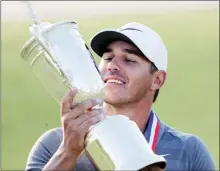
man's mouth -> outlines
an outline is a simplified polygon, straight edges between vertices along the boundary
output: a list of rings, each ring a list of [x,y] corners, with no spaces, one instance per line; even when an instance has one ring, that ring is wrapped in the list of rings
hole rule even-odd
[[[115,76],[112,76],[110,75],[108,76],[104,79],[105,84],[106,83],[112,83],[120,85],[125,84],[125,80],[119,77]]]
[[[120,84],[120,85],[124,84],[122,81],[114,79],[110,79],[105,82],[107,83],[113,83]]]

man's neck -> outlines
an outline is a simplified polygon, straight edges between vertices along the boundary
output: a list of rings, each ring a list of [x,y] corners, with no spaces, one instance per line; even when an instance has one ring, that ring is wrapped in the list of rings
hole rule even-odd
[[[136,122],[136,123],[142,132],[145,130],[146,126],[149,116],[151,108],[152,102],[150,103],[146,103],[146,101],[143,101],[139,102],[131,104],[121,104],[120,107],[105,103],[105,108],[108,116],[109,115],[115,115],[119,114],[127,116],[130,119]]]

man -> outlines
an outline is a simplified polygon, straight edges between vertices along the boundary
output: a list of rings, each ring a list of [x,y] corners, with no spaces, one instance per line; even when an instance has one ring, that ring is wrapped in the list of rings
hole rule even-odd
[[[121,114],[126,116],[135,121],[153,150],[157,155],[170,154],[165,157],[167,162],[166,170],[216,170],[211,156],[203,142],[197,137],[193,135],[180,132],[171,128],[160,120],[156,114],[151,109],[153,104],[156,100],[160,89],[165,83],[167,72],[167,51],[165,46],[159,35],[148,27],[138,23],[129,23],[116,30],[105,30],[98,33],[91,39],[91,46],[95,53],[101,57],[99,68],[105,82],[105,101],[104,108],[107,115]],[[84,148],[84,141],[87,131],[91,126],[105,118],[104,112],[100,109],[91,109],[96,105],[102,102],[98,99],[89,99],[80,104],[73,104],[72,101],[78,90],[72,89],[63,99],[61,103],[61,114],[62,128],[58,128],[48,131],[40,137],[32,149],[27,162],[26,170],[70,170],[74,168],[77,170],[95,170],[95,167],[83,152]],[[153,165],[152,170],[159,167]]]

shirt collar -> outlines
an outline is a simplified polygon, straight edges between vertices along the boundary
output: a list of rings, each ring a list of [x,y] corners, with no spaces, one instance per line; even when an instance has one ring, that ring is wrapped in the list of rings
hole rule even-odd
[[[159,124],[160,124],[160,128],[158,137],[157,144],[158,144],[165,131],[166,126],[160,119],[156,113],[154,114],[157,116]],[[146,127],[143,133],[146,139],[146,134],[147,136],[146,132],[148,127],[149,119],[146,126]]]

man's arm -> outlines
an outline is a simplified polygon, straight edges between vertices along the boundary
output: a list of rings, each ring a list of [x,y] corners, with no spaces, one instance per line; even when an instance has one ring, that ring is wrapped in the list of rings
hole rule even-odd
[[[62,139],[62,135],[60,130],[58,129],[52,129],[43,134],[36,142],[32,148],[28,158],[25,170],[27,171],[46,170],[73,170],[76,163],[77,157],[72,152],[71,154],[65,151],[62,147],[62,142],[61,144]]]
[[[207,147],[198,137],[194,136],[193,136],[190,141],[193,143],[191,144],[197,144],[194,146],[190,146],[192,147],[188,150],[192,152],[191,161],[192,161],[190,170],[195,171],[211,171],[216,170],[216,168],[210,152],[209,151]]]
[[[45,166],[52,156],[53,155],[51,151],[51,150],[52,149],[56,150],[54,144],[51,144],[50,150],[49,148],[48,150],[47,143],[49,143],[49,139],[51,138],[55,138],[54,140],[54,143],[56,138],[59,142],[58,138],[57,138],[54,137],[55,133],[55,131],[54,130],[50,130],[48,131],[42,135],[40,137],[35,143],[30,152],[28,157],[25,169],[27,171],[38,170],[42,170],[44,166]]]
[[[66,151],[65,150],[62,145],[60,147],[53,156],[43,168],[42,170],[44,171],[45,169],[45,171],[50,170],[73,170],[73,169],[75,166],[78,156],[76,155],[73,154],[75,153],[70,153]]]

